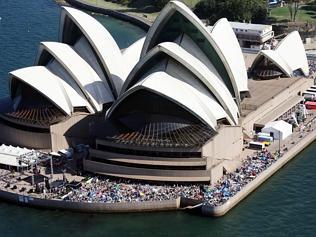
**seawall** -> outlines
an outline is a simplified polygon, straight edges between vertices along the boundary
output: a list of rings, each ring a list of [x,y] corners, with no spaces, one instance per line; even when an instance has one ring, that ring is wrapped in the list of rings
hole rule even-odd
[[[63,200],[45,199],[37,198],[4,190],[0,190],[0,199],[20,205],[39,208],[67,210],[71,211],[93,213],[116,213],[141,212],[164,211],[172,211],[184,209],[191,209],[197,207],[203,216],[210,216],[219,217],[224,215],[249,195],[257,188],[280,169],[285,165],[299,153],[316,139],[316,129],[315,129],[298,142],[273,164],[271,166],[261,173],[252,181],[242,188],[243,189],[222,205],[213,207],[214,206],[207,205],[199,206],[203,201],[184,198],[180,198],[164,201],[128,202],[130,203],[99,203],[77,202],[61,201]]]
[[[239,192],[225,203],[223,205],[214,207],[209,205],[204,205],[201,209],[202,215],[219,217],[225,215],[229,211],[250,194],[263,183],[285,165],[299,153],[304,149],[316,139],[316,130],[314,130],[301,139],[294,147],[290,149],[280,158],[273,164],[268,168],[257,176],[254,180],[249,183]]]
[[[46,199],[36,198],[29,196],[24,195],[2,190],[0,190],[0,198],[2,200],[20,205],[39,208],[48,209],[55,209],[73,211],[77,212],[96,213],[115,213],[142,212],[161,211],[165,211],[178,210],[180,207],[180,198],[163,201],[150,201],[140,202],[118,203],[99,203],[79,202],[61,201],[63,200]]]
[[[97,7],[93,5],[76,0],[65,0],[67,3],[78,8],[97,13],[108,15],[115,18],[125,21],[129,22],[139,27],[145,31],[147,32],[149,29],[152,23],[151,22],[144,19],[114,10]]]

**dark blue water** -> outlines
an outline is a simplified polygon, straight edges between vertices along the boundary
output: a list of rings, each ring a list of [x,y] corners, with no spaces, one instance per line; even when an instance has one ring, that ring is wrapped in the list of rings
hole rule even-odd
[[[90,237],[109,236],[133,236],[137,237],[146,236],[229,236],[316,236],[316,143],[314,143],[280,171],[223,218],[208,218],[182,212],[97,215],[82,214],[57,211],[40,210],[22,207],[0,202],[0,237],[9,237],[22,236],[28,237],[73,236],[77,237],[86,236]],[[59,8],[52,0],[0,0],[0,96],[8,95],[7,74],[10,70],[33,64],[39,42],[45,40],[56,40],[57,36],[59,20]],[[142,31],[128,24],[106,17],[97,16],[99,20],[106,25],[119,43],[120,47],[124,48],[143,35]]]
[[[56,41],[58,38],[59,18],[60,14],[60,7],[52,0],[0,0],[0,78],[1,82],[0,89],[0,96],[7,95],[8,91],[7,75],[9,71],[27,66],[31,66],[34,62],[37,53],[37,49],[40,41]],[[97,14],[93,16],[99,20],[110,31],[120,48],[126,48],[134,42],[145,35],[144,31],[134,25],[105,16]]]
[[[102,236],[133,236],[137,237],[148,236],[243,236],[315,236],[316,230],[316,189],[315,182],[316,166],[315,162],[316,144],[313,144],[287,165],[229,213],[221,218],[209,218],[182,212],[154,213],[128,214],[115,214],[93,215],[25,208],[0,202],[0,236],[28,236],[32,237],[53,236],[74,236],[78,237],[85,236],[93,237]]]

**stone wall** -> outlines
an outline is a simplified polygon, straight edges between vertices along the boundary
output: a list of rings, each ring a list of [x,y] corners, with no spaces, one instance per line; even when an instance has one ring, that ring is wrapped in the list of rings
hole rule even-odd
[[[5,124],[1,123],[0,124],[0,130],[1,132],[0,143],[4,143],[6,144],[24,147],[38,149],[42,149],[46,150],[47,149],[51,149],[51,138],[49,132],[45,133],[35,132],[22,130],[22,129],[15,128]]]
[[[220,206],[214,207],[207,205],[202,207],[202,214],[209,216],[222,216],[226,214],[230,210],[239,203],[257,188],[269,178],[285,165],[310,144],[316,139],[316,130],[314,130],[287,152],[272,165],[267,169],[257,176],[253,181],[248,184],[239,192],[233,197],[228,200],[227,202]]]
[[[132,202],[128,203],[99,203],[77,202],[70,202],[58,200],[41,199],[9,192],[0,189],[0,199],[10,202],[25,206],[49,209],[58,209],[74,211],[80,212],[97,213],[105,213],[128,212],[134,212],[157,211],[165,211],[176,210],[180,208],[180,198],[171,200],[161,201]]]

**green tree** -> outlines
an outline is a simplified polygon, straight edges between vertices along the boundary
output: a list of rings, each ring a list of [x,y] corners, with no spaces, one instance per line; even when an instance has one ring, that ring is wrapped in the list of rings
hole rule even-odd
[[[288,0],[284,1],[286,2],[289,12],[290,16],[290,20],[295,23],[297,15],[301,6],[306,5],[314,5],[316,1],[306,0]]]
[[[300,6],[300,2],[297,0],[291,0],[287,1],[287,2],[290,15],[290,20],[293,22],[295,22],[298,11]]]
[[[170,1],[168,0],[154,0],[153,3],[154,5],[160,8],[162,8]]]
[[[220,18],[225,17],[231,21],[247,21],[262,22],[266,17],[267,12],[266,9],[266,0],[201,0],[196,6],[195,13],[200,17],[209,19],[210,23],[213,24]]]

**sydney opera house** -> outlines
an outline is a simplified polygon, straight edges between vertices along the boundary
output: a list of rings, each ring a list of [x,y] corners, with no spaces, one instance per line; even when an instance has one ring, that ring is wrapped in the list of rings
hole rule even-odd
[[[2,143],[54,151],[81,143],[90,144],[90,157],[84,161],[84,170],[91,172],[112,176],[155,181],[208,182],[218,179],[225,171],[235,169],[240,162],[245,138],[251,137],[254,127],[275,120],[296,106],[303,98],[298,95],[312,85],[312,80],[306,78],[309,72],[306,56],[299,34],[295,32],[287,36],[276,49],[260,52],[254,60],[252,65],[246,65],[243,54],[233,31],[227,19],[220,19],[210,31],[184,4],[172,0],[161,12],[144,38],[140,39],[128,48],[121,51],[108,31],[96,20],[88,14],[70,7],[63,7],[60,20],[59,42],[42,42],[39,47],[35,65],[11,72],[9,76],[10,86],[10,97],[0,100],[0,125]],[[256,80],[248,79],[248,74],[258,78],[270,80]]]

